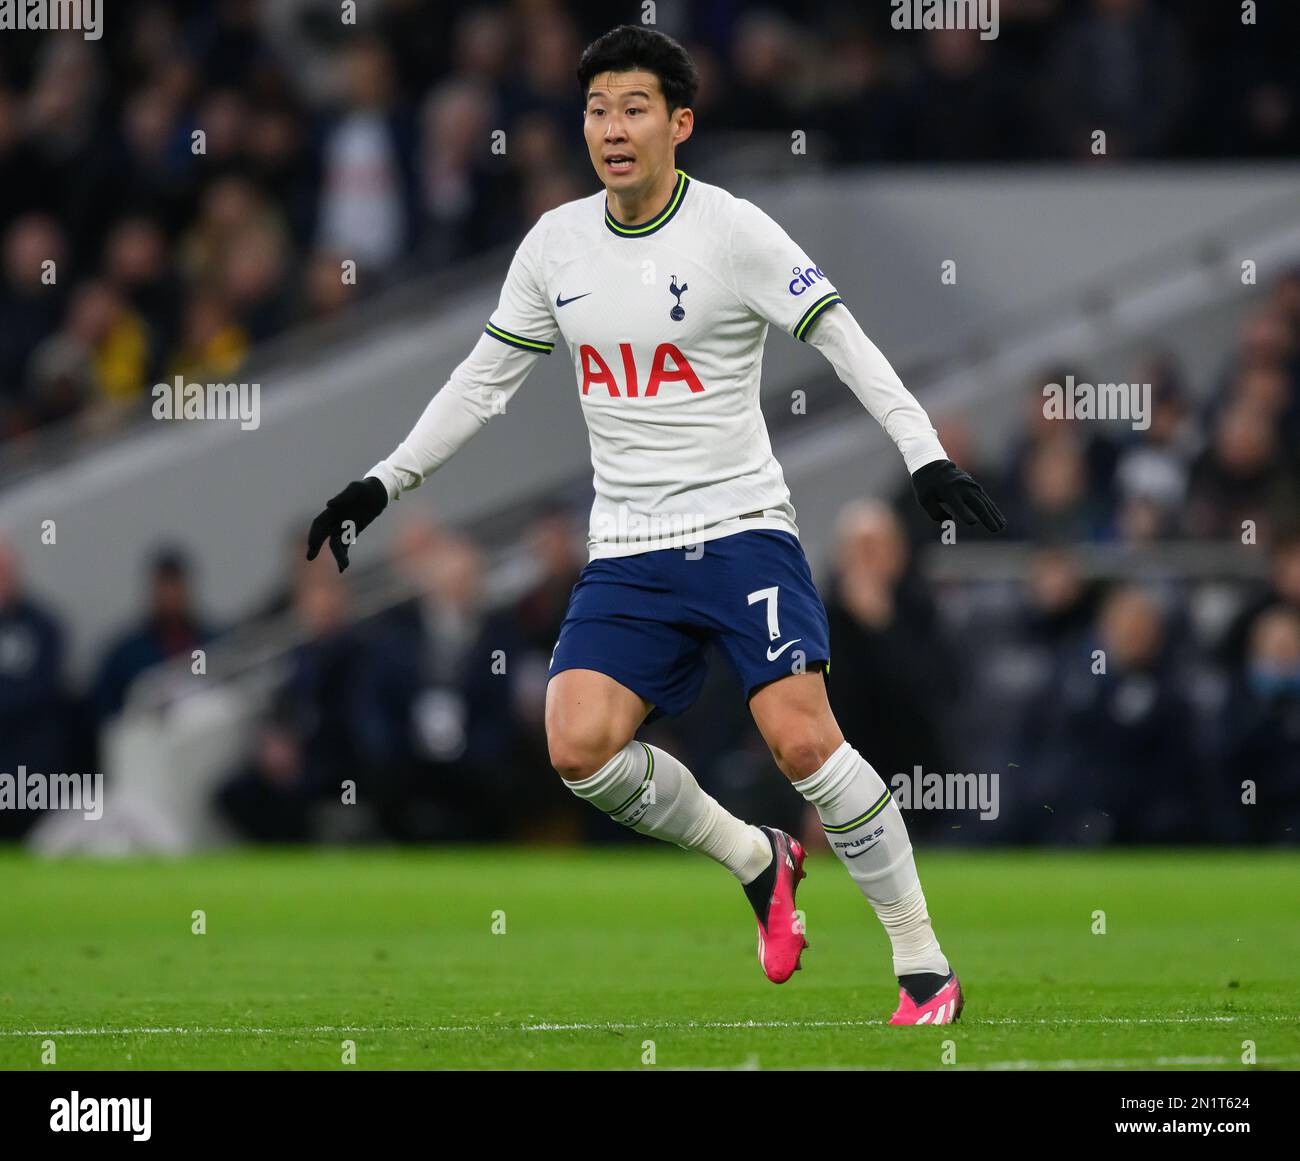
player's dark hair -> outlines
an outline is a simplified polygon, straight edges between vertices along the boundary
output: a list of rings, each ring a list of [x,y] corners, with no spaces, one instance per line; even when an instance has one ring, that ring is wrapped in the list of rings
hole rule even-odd
[[[582,98],[585,104],[589,87],[594,77],[605,72],[647,71],[656,75],[665,96],[669,113],[678,108],[690,107],[694,101],[699,87],[699,74],[688,53],[676,40],[656,30],[641,25],[623,24],[612,29],[587,46],[580,59],[577,72]]]

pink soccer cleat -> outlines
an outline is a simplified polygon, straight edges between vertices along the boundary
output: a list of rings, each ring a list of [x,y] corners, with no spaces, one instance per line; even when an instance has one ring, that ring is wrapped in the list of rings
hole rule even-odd
[[[798,883],[806,876],[803,867],[805,852],[801,844],[785,832],[767,827],[761,827],[773,846],[773,860],[757,879],[743,887],[758,920],[757,948],[759,961],[768,979],[777,984],[785,982],[800,966],[801,952],[808,944],[796,914],[795,894]]]
[[[955,972],[951,972],[945,982],[931,997],[920,1003],[914,1000],[904,987],[900,987],[900,1002],[898,1008],[889,1021],[890,1025],[944,1024],[958,1022],[964,1006],[964,998],[960,984]]]

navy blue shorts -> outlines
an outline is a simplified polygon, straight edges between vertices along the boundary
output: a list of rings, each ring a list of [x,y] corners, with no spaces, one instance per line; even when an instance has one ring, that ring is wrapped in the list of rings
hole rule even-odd
[[[829,630],[827,616],[799,539],[786,531],[753,528],[684,548],[665,549],[588,561],[574,587],[549,668],[550,677],[565,669],[584,668],[603,672],[655,705],[647,720],[680,714],[695,701],[706,675],[708,644],[716,645],[739,678],[747,699],[758,686],[790,674],[829,668]]]

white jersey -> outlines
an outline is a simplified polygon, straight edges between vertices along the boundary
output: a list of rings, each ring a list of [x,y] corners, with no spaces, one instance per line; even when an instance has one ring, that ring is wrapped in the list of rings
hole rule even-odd
[[[688,545],[751,528],[783,529],[798,536],[794,507],[760,409],[760,369],[769,324],[803,340],[827,330],[826,355],[900,445],[911,468],[944,456],[927,418],[853,320],[831,329],[821,320],[847,311],[826,272],[756,205],[680,172],[673,194],[660,214],[640,226],[624,226],[610,215],[604,191],[548,211],[529,231],[514,256],[497,305],[474,352],[458,369],[402,447],[369,473],[384,481],[392,498],[417,485],[516,391],[538,358],[549,355],[562,337],[568,348],[590,440],[595,491],[587,544],[592,559]]]

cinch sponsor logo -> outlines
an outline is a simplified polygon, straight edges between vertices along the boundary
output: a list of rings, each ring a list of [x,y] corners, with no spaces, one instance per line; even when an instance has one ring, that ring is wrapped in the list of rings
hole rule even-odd
[[[51,1101],[50,1129],[54,1132],[130,1132],[135,1141],[145,1141],[151,1138],[151,1098],[117,1098],[81,1096],[77,1090],[72,1090],[68,1098],[60,1097]]]
[[[581,392],[585,396],[592,385],[605,384],[609,397],[637,398],[639,378],[632,343],[619,343],[619,349],[623,374],[623,391],[621,395],[619,382],[609,364],[596,348],[584,343],[579,349],[583,377]],[[705,389],[687,357],[673,343],[662,343],[656,348],[643,397],[655,397],[662,383],[682,382],[686,384],[692,393],[701,392]]]
[[[795,276],[790,282],[788,288],[790,293],[795,296],[801,295],[805,290],[816,282],[826,278],[819,266],[814,265],[806,268],[794,267],[792,271]]]

